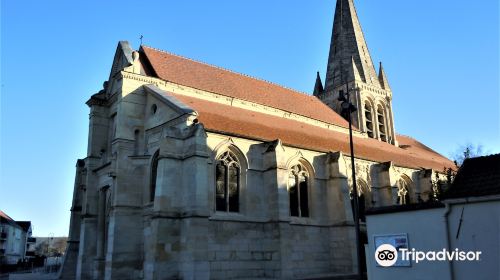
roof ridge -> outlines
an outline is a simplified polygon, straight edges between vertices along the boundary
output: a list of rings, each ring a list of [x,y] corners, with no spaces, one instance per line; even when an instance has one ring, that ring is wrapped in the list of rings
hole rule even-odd
[[[486,158],[495,157],[496,157],[500,156],[500,153],[495,153],[497,154],[491,154],[483,155],[467,158],[466,160],[482,159]]]
[[[402,136],[410,138],[414,140],[417,140],[418,142],[418,140],[411,136],[405,134],[397,133],[395,134],[398,136]]]
[[[174,56],[180,58],[188,60],[193,62],[202,64],[211,67],[231,73],[263,82],[277,86],[291,91],[298,94],[307,96],[308,97],[313,97],[313,96],[305,92],[300,91],[277,83],[253,76],[235,71],[235,70],[228,69],[223,67],[208,63],[203,61],[197,60],[167,51],[153,47],[152,47],[145,45],[141,45],[141,47],[146,47],[160,52]]]
[[[340,127],[347,128],[348,124],[341,116],[324,103],[320,101],[317,97],[307,94],[267,81],[212,65],[201,62],[162,50],[155,48],[143,45],[140,49],[149,60],[157,78],[166,81],[172,81],[173,83],[209,92],[235,99],[262,105],[274,109],[278,109],[286,113],[293,113],[294,115]],[[192,75],[192,71],[196,71],[197,75]]]
[[[396,136],[401,136],[406,137],[415,141],[429,148],[430,150],[431,148],[422,143],[417,139],[412,136],[411,136],[404,134],[396,133]]]
[[[443,155],[439,152],[438,152],[432,148],[423,143],[417,139],[411,136],[403,134],[396,133],[396,136],[401,136],[406,137],[418,143],[424,147],[428,150],[441,156],[445,158],[447,158],[447,157]]]
[[[13,219],[7,214],[1,210],[0,211],[0,216],[5,217],[3,218],[10,219],[12,221],[14,221],[14,219]]]

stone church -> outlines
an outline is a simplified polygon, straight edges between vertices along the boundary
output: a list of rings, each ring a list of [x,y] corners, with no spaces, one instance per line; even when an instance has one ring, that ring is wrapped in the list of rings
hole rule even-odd
[[[352,113],[356,176],[361,209],[377,206],[416,203],[431,199],[434,181],[444,177],[443,169],[455,166],[452,162],[413,138],[396,133],[392,102],[393,93],[382,65],[375,70],[352,0],[337,0],[325,84],[318,75],[313,95],[296,91],[279,85],[143,45],[136,51],[125,40],[118,43],[110,74],[101,91],[91,96],[87,103],[90,109],[88,147],[87,157],[77,160],[67,254],[59,276],[64,279],[196,279],[273,278],[288,279],[352,273],[357,269],[354,225],[351,202],[352,183],[348,123],[340,114],[339,91],[350,92],[350,100],[359,109]]]

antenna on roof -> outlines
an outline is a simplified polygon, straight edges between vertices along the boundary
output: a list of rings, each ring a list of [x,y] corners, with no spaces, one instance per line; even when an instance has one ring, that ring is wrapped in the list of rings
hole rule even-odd
[[[141,33],[139,40],[140,38],[140,45],[144,44],[143,43],[143,36]]]

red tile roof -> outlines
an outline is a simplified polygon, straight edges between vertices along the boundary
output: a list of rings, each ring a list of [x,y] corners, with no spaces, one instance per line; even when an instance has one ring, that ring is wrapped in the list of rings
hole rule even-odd
[[[12,221],[14,220],[4,212],[0,210],[0,217],[1,217],[7,220]]]
[[[293,120],[248,110],[178,94],[171,94],[176,98],[199,113],[199,120],[208,131],[265,141],[270,141],[280,138],[285,145],[324,152],[335,151],[341,151],[346,154],[350,154],[349,149],[349,139],[347,134],[307,124]],[[414,168],[431,168],[441,172],[445,168],[454,168],[454,163],[415,140],[405,136],[399,136],[402,142],[409,147],[403,149],[374,139],[354,137],[355,146],[354,150],[356,157],[379,162],[393,161],[398,166]]]
[[[14,227],[21,228],[13,219],[4,212],[0,210],[0,223],[4,224],[8,224]]]
[[[315,97],[302,93],[265,81],[199,62],[145,46],[141,46],[141,50],[146,56],[155,74],[158,78],[178,84],[198,89],[244,100],[276,108],[314,119],[344,127],[348,127],[348,122],[330,108]]]
[[[194,88],[241,99],[283,110],[332,124],[347,127],[347,123],[344,119],[315,97],[298,92],[264,81],[154,49],[142,45],[141,50],[141,56],[152,70],[151,74],[163,80]],[[208,131],[266,141],[281,139],[284,144],[296,147],[324,152],[339,151],[349,154],[349,140],[347,134],[322,128],[293,120],[257,112],[177,94],[171,94],[175,97],[198,112],[200,121]],[[404,148],[400,148],[384,142],[369,138],[354,138],[356,157],[380,162],[393,161],[396,165],[414,168],[431,168],[441,172],[445,168],[454,168],[453,162],[417,141],[407,136],[398,135],[397,139]]]

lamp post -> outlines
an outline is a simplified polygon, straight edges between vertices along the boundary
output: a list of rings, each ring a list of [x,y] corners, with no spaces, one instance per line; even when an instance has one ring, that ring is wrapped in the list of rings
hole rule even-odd
[[[356,106],[351,103],[350,98],[349,83],[346,83],[346,89],[347,93],[345,97],[343,90],[340,90],[338,100],[342,102],[341,105],[342,110],[341,114],[348,119],[349,127],[349,134],[350,150],[351,164],[353,188],[353,216],[355,224],[356,246],[357,252],[358,274],[358,279],[364,279],[363,270],[361,266],[362,258],[362,251],[360,240],[360,233],[359,210],[359,206],[358,193],[356,181],[356,176],[354,154],[354,149],[352,131],[352,119],[351,114],[357,110]]]

